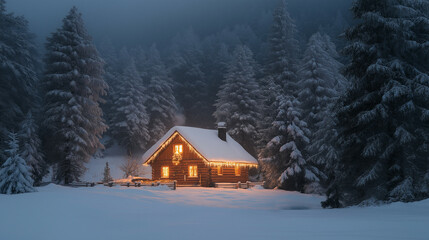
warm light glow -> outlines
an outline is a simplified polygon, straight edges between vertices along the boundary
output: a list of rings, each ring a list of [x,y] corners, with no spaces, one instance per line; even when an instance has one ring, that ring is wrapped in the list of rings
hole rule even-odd
[[[226,167],[233,167],[237,166],[242,167],[258,167],[258,164],[246,163],[234,162],[230,162],[224,161],[226,162],[209,162],[210,167],[211,166],[215,166],[215,167],[219,166]]]
[[[189,177],[198,177],[198,171],[197,166],[189,166]]]
[[[191,144],[176,131],[158,148],[155,152],[144,164],[144,165],[148,165],[149,164],[157,157],[159,153],[169,145],[173,139],[177,136],[181,139],[180,140],[187,144],[189,151],[195,153],[199,158],[203,159],[203,160],[206,165],[213,166],[218,167],[216,166],[229,167],[233,167],[237,166],[242,167],[258,167],[258,164],[252,163],[238,162],[218,161],[214,162],[210,162],[195,149]],[[183,152],[183,148],[182,146],[182,150]]]
[[[235,166],[235,176],[241,176],[241,170],[240,166]]]
[[[223,167],[219,165],[218,167],[217,165],[217,171],[218,175],[223,175]]]
[[[174,145],[174,154],[179,154],[183,153],[183,145],[181,144],[177,144],[179,145]]]
[[[163,167],[162,168],[162,178],[169,178],[169,167],[167,166]]]

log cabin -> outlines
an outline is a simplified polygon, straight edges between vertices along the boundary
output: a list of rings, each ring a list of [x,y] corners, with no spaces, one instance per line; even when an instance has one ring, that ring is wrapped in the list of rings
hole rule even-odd
[[[219,123],[217,130],[206,129],[180,126],[176,126],[171,129],[143,155],[143,164],[152,166],[152,180],[165,180],[169,181],[176,180],[179,186],[201,186],[205,187],[214,186],[215,183],[230,183],[245,182],[249,180],[249,168],[258,166],[257,160],[252,156],[238,143],[228,134],[224,123]]]

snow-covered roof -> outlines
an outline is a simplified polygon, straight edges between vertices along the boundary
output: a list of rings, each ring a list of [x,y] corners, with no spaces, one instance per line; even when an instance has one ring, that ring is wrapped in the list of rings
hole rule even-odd
[[[230,163],[252,164],[254,165],[258,163],[256,159],[247,152],[243,147],[227,134],[226,141],[221,140],[218,136],[218,130],[212,130],[199,128],[180,126],[176,126],[172,128],[143,155],[143,162],[146,163],[154,154],[158,154],[163,148],[163,144],[171,138],[176,132],[186,140],[203,158],[209,162],[218,163],[223,163],[221,162]]]

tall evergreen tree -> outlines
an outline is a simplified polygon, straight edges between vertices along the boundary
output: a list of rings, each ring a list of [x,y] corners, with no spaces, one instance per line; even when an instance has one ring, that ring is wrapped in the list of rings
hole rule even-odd
[[[289,91],[295,91],[294,84],[297,78],[296,74],[299,50],[299,44],[296,38],[297,32],[295,23],[288,11],[286,2],[282,0],[274,12],[273,17],[272,33],[269,40],[270,46],[270,53],[267,61],[267,65],[266,69],[267,75],[272,75],[276,84],[283,87]]]
[[[316,33],[309,39],[308,45],[303,58],[303,63],[299,71],[300,80],[298,84],[300,89],[298,96],[302,104],[304,119],[311,133],[310,138],[311,143],[308,147],[309,160],[323,168],[327,173],[332,167],[332,162],[338,160],[338,154],[333,142],[338,135],[335,124],[336,122],[334,108],[339,95],[343,93],[347,81],[340,73],[340,69],[343,65],[335,59],[338,55],[336,51],[335,46],[330,40],[329,36]]]
[[[356,18],[360,20],[359,24],[348,29],[346,37],[350,44],[344,50],[352,59],[345,71],[354,83],[343,100],[339,115],[340,138],[339,143],[342,149],[340,160],[337,164],[334,184],[331,186],[325,206],[337,207],[381,200],[386,201],[411,201],[429,196],[422,186],[424,175],[428,170],[429,132],[429,47],[427,43],[429,39],[429,1],[397,0],[383,0],[377,1],[359,0],[354,3],[352,10]]]
[[[160,56],[155,44],[149,49],[148,56],[148,64],[149,68],[147,71],[149,84],[147,90],[148,99],[146,104],[150,119],[148,129],[152,144],[159,140],[174,124],[175,116],[177,109],[176,100],[173,94],[173,84],[172,80],[168,75],[166,68],[160,57]]]
[[[245,46],[239,45],[234,51],[232,60],[225,76],[224,82],[218,93],[218,99],[215,104],[216,108],[214,115],[218,122],[226,122],[228,129],[228,133],[246,149],[252,155],[256,155],[255,143],[259,138],[259,134],[258,130],[260,118],[260,95],[259,86],[255,79],[255,71],[252,65],[253,61],[253,54],[250,49]]]
[[[0,139],[7,139],[7,129],[12,129],[16,131],[19,129],[19,123],[25,118],[25,113],[36,106],[38,93],[37,82],[37,74],[35,70],[38,63],[36,57],[36,53],[34,43],[34,35],[29,32],[28,27],[28,22],[22,17],[15,16],[11,13],[6,12],[5,1],[0,0],[0,88],[0,110],[1,114],[0,123]],[[2,141],[0,144],[0,164],[6,160],[7,156],[3,154],[4,150],[8,147]]]
[[[41,141],[39,137],[39,130],[37,125],[33,117],[31,112],[29,112],[26,117],[24,121],[22,122],[19,136],[22,146],[21,156],[31,168],[30,172],[35,185],[39,185],[42,181],[43,177],[47,174],[47,165],[44,159],[44,155],[41,151]]]
[[[109,39],[105,39],[100,45],[99,50],[100,54],[103,59],[105,63],[104,68],[104,73],[103,77],[108,85],[109,86],[107,95],[105,98],[105,102],[102,106],[103,114],[110,128],[111,122],[112,117],[113,119],[113,114],[110,110],[113,106],[114,102],[115,90],[119,82],[120,74],[119,65],[118,60],[118,55],[115,48],[112,43]],[[108,144],[113,142],[114,141],[109,141]]]
[[[110,121],[110,130],[113,137],[117,140],[119,144],[126,147],[129,155],[140,153],[146,149],[150,138],[148,129],[149,117],[145,106],[146,98],[146,91],[133,59],[130,64],[124,71],[120,79],[120,81],[114,89],[115,94],[113,97],[113,102],[110,110],[112,117]]]
[[[265,76],[260,79],[260,83],[264,97],[263,106],[263,113],[265,125],[261,126],[262,137],[261,144],[265,145],[273,138],[272,124],[275,120],[279,106],[277,100],[278,96],[285,95],[291,97],[295,94],[297,77],[296,75],[298,59],[298,51],[299,47],[298,42],[295,37],[297,32],[294,21],[290,16],[287,10],[286,2],[282,0],[276,9],[273,14],[273,23],[269,40],[269,52],[267,61],[265,68]]]
[[[316,166],[307,160],[305,149],[309,142],[309,131],[306,123],[302,120],[302,116],[300,107],[301,103],[297,99],[281,95],[276,98],[276,103],[279,107],[275,120],[269,133],[272,137],[262,152],[260,156],[263,161],[263,172],[270,187],[278,186],[286,190],[305,192],[313,192],[317,190],[320,179],[319,176],[322,174]]]
[[[280,89],[276,91],[276,96],[270,96],[271,99],[266,99],[264,104],[275,114],[271,116],[272,124],[268,129],[264,130],[268,142],[260,155],[261,160],[263,160],[263,171],[269,186],[273,187],[278,186],[284,189],[303,192],[314,192],[318,185],[321,173],[317,167],[307,160],[306,148],[309,143],[309,136],[310,132],[303,116],[302,104],[297,97],[299,92],[297,81],[297,66],[298,44],[295,38],[296,30],[294,22],[287,11],[285,1],[281,1],[281,3],[274,13],[274,19],[272,33],[270,40],[271,50],[267,68],[267,72],[269,76],[264,79],[267,81],[273,81],[265,86],[271,88],[275,87]],[[266,101],[270,100],[274,102]]]
[[[5,163],[0,167],[0,193],[5,194],[14,194],[30,192],[34,192],[35,190],[33,186],[33,180],[31,177],[30,168],[25,161],[20,155],[19,150],[19,143],[18,138],[16,133],[8,133],[9,141],[8,143],[9,147],[6,151],[9,156]]]
[[[211,113],[216,110],[215,103],[217,99],[217,94],[223,82],[224,77],[226,73],[230,62],[232,58],[231,54],[227,45],[223,43],[219,43],[219,40],[213,36],[204,40],[204,46],[205,44],[204,53],[203,71],[206,77],[205,80],[209,89],[208,94],[207,101],[208,105],[207,107],[211,109]],[[215,121],[214,116],[212,121],[207,119],[206,127],[213,127],[209,125]]]
[[[263,150],[263,149],[272,138],[272,132],[273,123],[275,119],[275,114],[278,109],[278,105],[277,107],[278,102],[276,101],[277,97],[283,94],[283,91],[281,87],[275,83],[273,76],[269,75],[266,75],[257,80],[260,87],[261,96],[262,96],[261,119],[259,128],[260,130],[260,139],[257,144],[260,149],[259,152],[260,154]]]
[[[44,80],[45,98],[44,104],[45,118],[44,125],[46,129],[45,136],[47,157],[57,164],[55,179],[66,184],[79,179],[85,170],[84,164],[98,148],[104,147],[99,140],[107,127],[102,118],[102,112],[99,105],[102,101],[101,96],[105,94],[107,86],[102,77],[103,73],[103,63],[86,30],[81,15],[74,6],[63,20],[63,26],[50,36],[47,43],[46,69]]]

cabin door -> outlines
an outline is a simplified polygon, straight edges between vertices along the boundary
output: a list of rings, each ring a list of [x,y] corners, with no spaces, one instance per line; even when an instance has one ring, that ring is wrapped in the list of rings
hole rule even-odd
[[[185,171],[184,170],[183,178],[184,184],[189,185],[197,185],[200,183],[199,179],[200,175],[198,171],[198,166],[196,165],[189,165]]]

